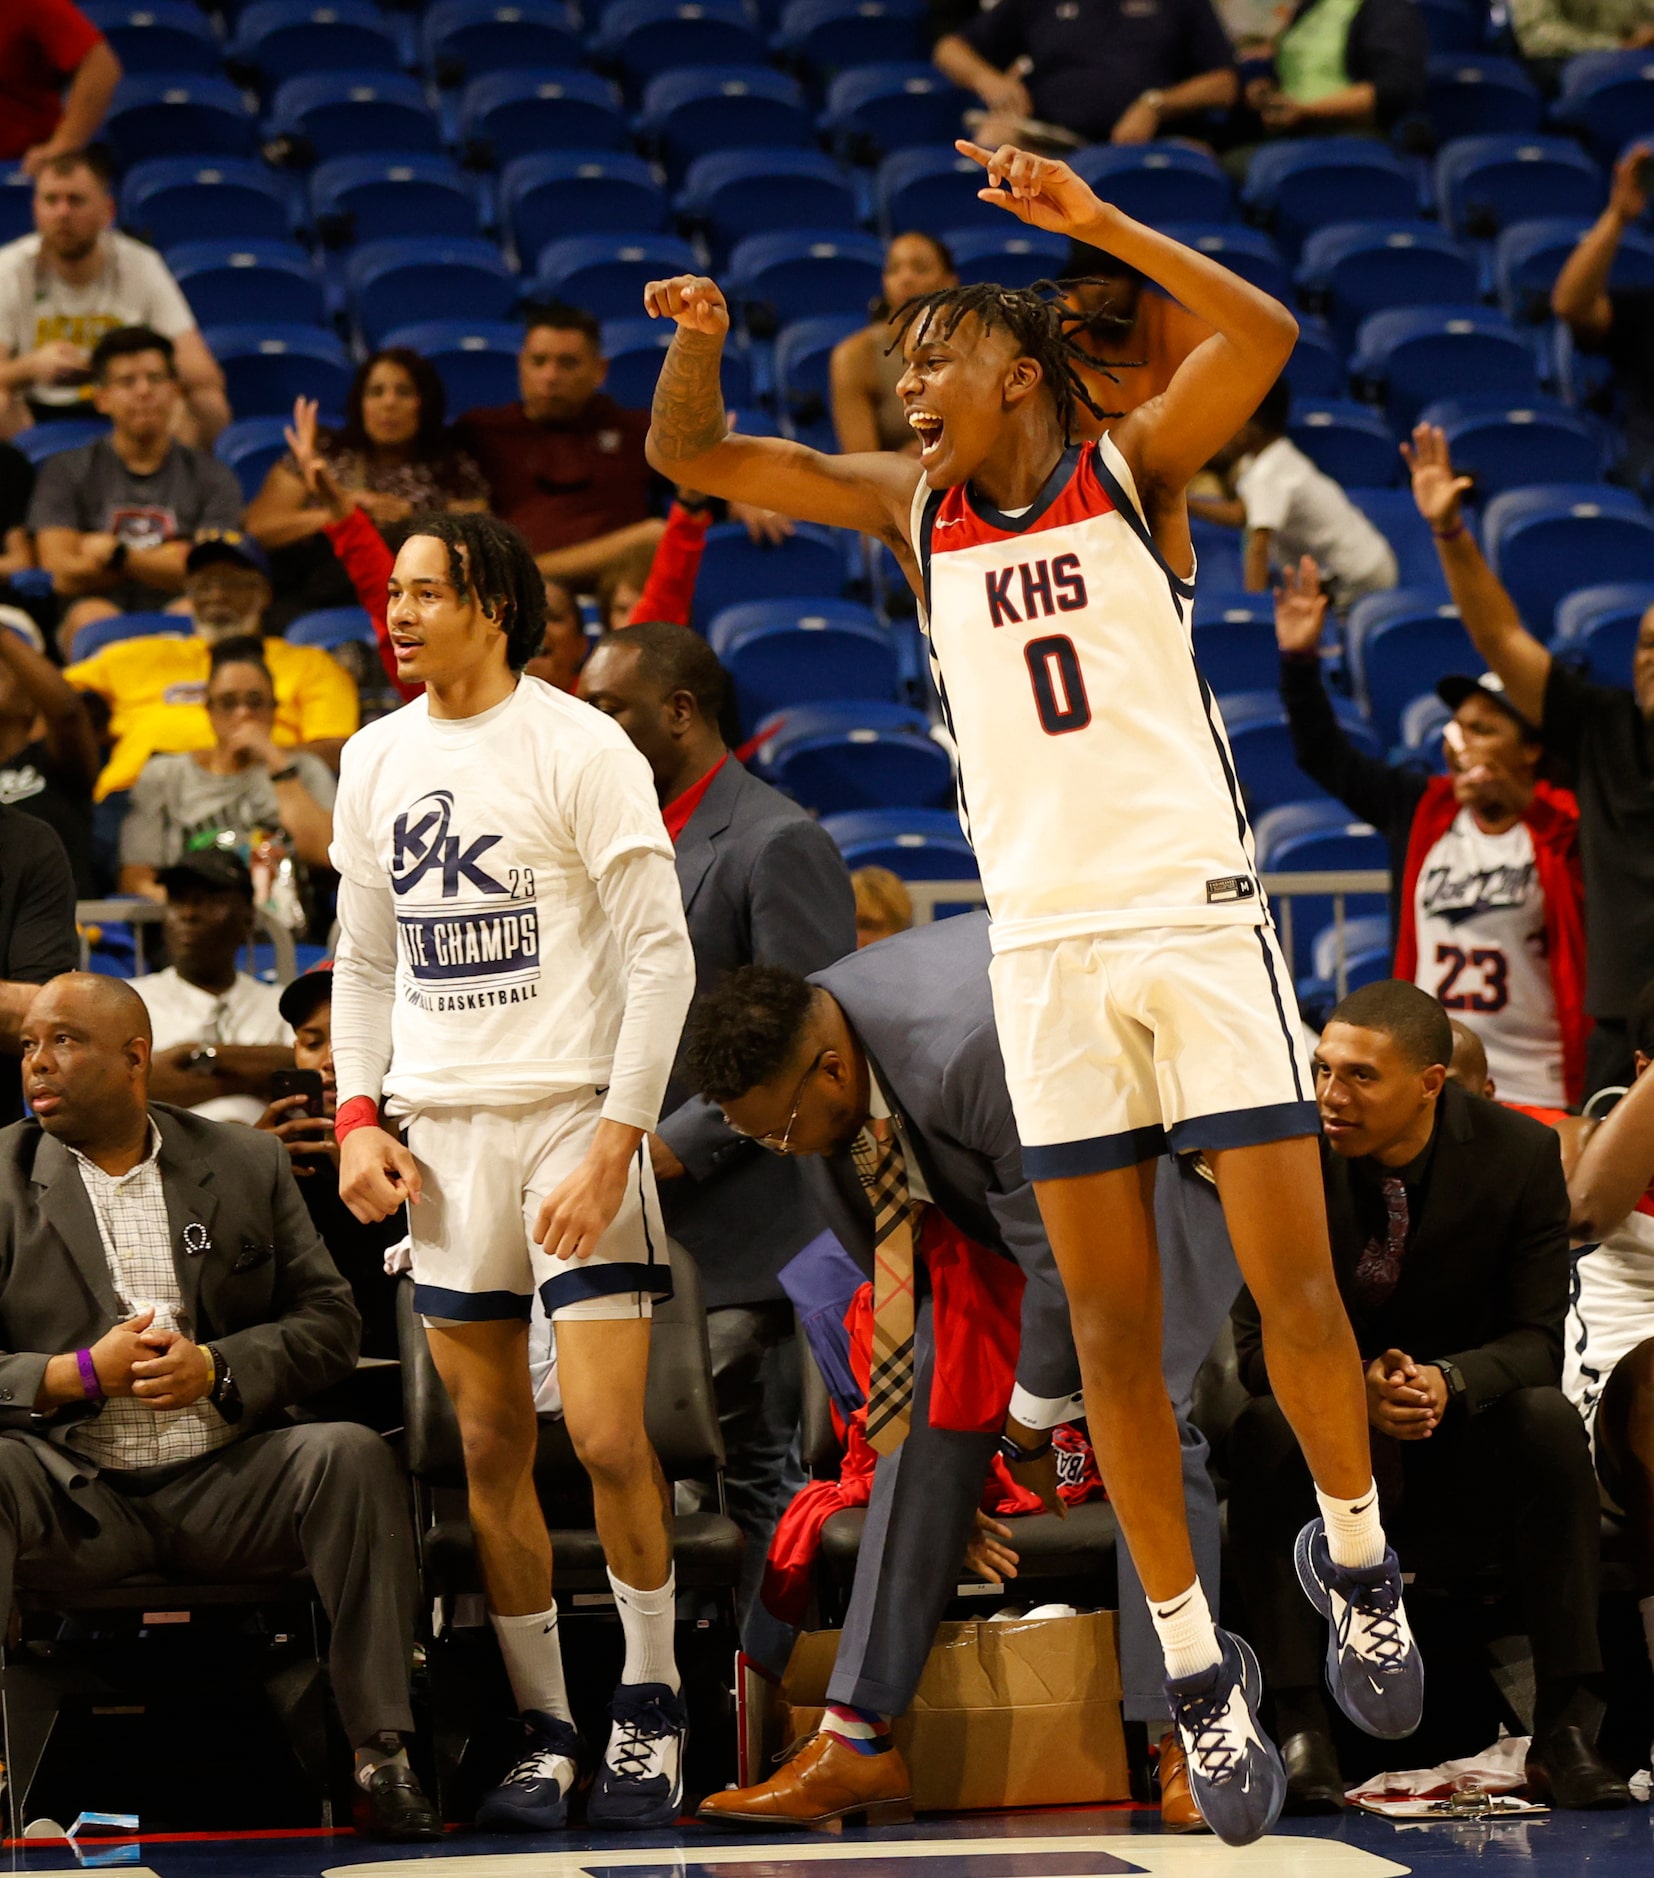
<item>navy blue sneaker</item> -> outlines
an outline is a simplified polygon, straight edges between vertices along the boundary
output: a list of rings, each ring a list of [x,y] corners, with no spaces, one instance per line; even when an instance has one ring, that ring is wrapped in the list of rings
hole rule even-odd
[[[1219,1839],[1236,1846],[1251,1843],[1270,1831],[1280,1816],[1288,1785],[1281,1756],[1261,1727],[1257,1711],[1263,1683],[1255,1656],[1245,1641],[1220,1628],[1216,1633],[1223,1653],[1217,1665],[1191,1676],[1166,1680],[1166,1692],[1186,1759],[1190,1789],[1202,1818]]]
[[[573,1724],[545,1713],[531,1710],[522,1714],[526,1750],[500,1784],[483,1798],[476,1815],[476,1826],[484,1831],[552,1832],[567,1826],[570,1798],[578,1782],[586,1750]]]
[[[677,1821],[683,1799],[683,1766],[688,1731],[686,1711],[681,1695],[661,1683],[619,1686],[611,1708],[613,1724],[605,1755],[587,1804],[587,1825],[593,1828],[646,1830],[669,1827]]]
[[[1295,1563],[1300,1582],[1309,1599],[1330,1623],[1325,1673],[1329,1689],[1342,1712],[1366,1733],[1381,1739],[1401,1739],[1413,1733],[1421,1720],[1424,1677],[1422,1660],[1404,1614],[1400,1565],[1392,1548],[1378,1567],[1355,1569],[1338,1566],[1330,1558],[1321,1517],[1304,1526],[1295,1545]]]

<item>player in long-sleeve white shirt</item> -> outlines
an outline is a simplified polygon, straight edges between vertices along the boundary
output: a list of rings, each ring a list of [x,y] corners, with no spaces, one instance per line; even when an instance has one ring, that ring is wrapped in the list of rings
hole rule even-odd
[[[472,1521],[493,1622],[527,1735],[525,1754],[477,1814],[482,1825],[542,1832],[562,1827],[585,1754],[570,1717],[557,1635],[550,1544],[532,1480],[537,1431],[527,1360],[528,1323],[536,1291],[555,1324],[566,1424],[589,1477],[627,1647],[609,1746],[587,1809],[590,1824],[647,1828],[672,1823],[681,1798],[685,1719],[673,1650],[674,1587],[668,1504],[643,1417],[652,1298],[671,1295],[671,1271],[647,1153],[694,983],[694,967],[671,853],[647,766],[615,724],[521,670],[541,642],[544,588],[525,542],[490,516],[422,517],[396,558],[387,617],[401,679],[424,682],[424,697],[362,731],[344,750],[331,859],[341,878],[332,1042],[340,1100],[341,1194],[359,1218],[381,1218],[409,1201],[415,1301],[462,1428]],[[381,1109],[402,1123],[405,1141],[380,1125]]]

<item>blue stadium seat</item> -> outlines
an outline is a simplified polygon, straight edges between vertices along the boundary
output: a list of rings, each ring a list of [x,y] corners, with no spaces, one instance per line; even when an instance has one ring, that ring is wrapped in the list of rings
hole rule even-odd
[[[1603,163],[1612,163],[1627,143],[1654,131],[1654,58],[1646,51],[1635,51],[1588,60],[1573,60],[1563,69],[1561,95],[1554,112],[1558,120],[1580,130]]]
[[[441,144],[439,124],[418,81],[405,74],[390,72],[319,72],[289,78],[279,86],[272,101],[268,128],[273,136],[298,140],[319,160],[354,154],[417,153],[438,154]]]
[[[439,156],[367,154],[334,158],[318,166],[309,181],[313,224],[324,246],[341,249],[364,237],[376,240],[412,236],[472,237],[479,233],[480,210],[474,187],[448,158]]]
[[[1475,477],[1475,498],[1479,503],[1504,490],[1555,480],[1585,483],[1601,480],[1608,465],[1604,434],[1592,420],[1547,399],[1528,404],[1502,400],[1443,399],[1421,412],[1420,421],[1440,426],[1445,431],[1456,471]]]
[[[190,72],[213,76],[221,71],[222,50],[203,9],[187,0],[81,0],[80,10],[105,35],[127,73],[167,73]]]
[[[1398,563],[1398,585],[1443,591],[1445,585],[1430,530],[1418,512],[1409,489],[1377,489],[1359,488],[1349,491],[1351,499],[1390,543]]]
[[[728,288],[731,300],[741,307],[747,328],[756,336],[767,336],[795,320],[827,313],[864,313],[881,294],[883,247],[872,235],[830,229],[779,232],[748,237],[737,245],[730,258]]]
[[[34,232],[33,210],[34,182],[20,164],[0,166],[0,242],[7,242]]]
[[[775,546],[755,544],[741,524],[723,523],[709,529],[694,598],[693,622],[701,631],[724,608],[759,600],[837,598],[845,586],[845,563],[841,537],[828,529],[800,523],[790,538]]]
[[[423,64],[440,86],[452,88],[484,74],[564,67],[578,69],[585,60],[574,11],[561,0],[439,0],[426,11],[420,26]]]
[[[1286,255],[1295,258],[1310,231],[1330,224],[1363,221],[1405,222],[1419,213],[1419,184],[1413,168],[1379,141],[1358,138],[1319,138],[1265,145],[1254,155],[1242,196],[1253,217],[1269,226]]]
[[[276,175],[256,159],[226,158],[162,157],[139,164],[126,174],[120,193],[120,221],[127,230],[161,248],[185,241],[220,239],[281,241],[292,233],[294,217],[291,198]]]
[[[1157,227],[1167,223],[1222,223],[1233,214],[1233,194],[1228,176],[1208,151],[1195,146],[1172,142],[1155,143],[1124,146],[1098,144],[1076,152],[1072,166],[1099,196],[1129,215]]]
[[[117,86],[102,130],[122,170],[147,159],[190,151],[200,156],[247,156],[253,152],[257,125],[241,92],[224,78],[188,72],[161,74],[146,73],[124,77]]]
[[[1434,54],[1472,52],[1485,47],[1488,35],[1487,8],[1477,0],[1415,0],[1425,23],[1429,50]]]
[[[1205,602],[1197,598],[1193,635],[1195,661],[1209,689],[1216,694],[1266,690],[1278,680],[1279,659],[1273,621],[1273,603],[1270,596],[1239,593],[1227,594],[1214,591]]]
[[[1489,55],[1446,54],[1431,57],[1427,69],[1426,111],[1439,145],[1461,137],[1507,133],[1527,136],[1538,129],[1544,115],[1544,101],[1537,87],[1517,60]]]
[[[1275,689],[1221,696],[1217,701],[1226,727],[1244,797],[1253,820],[1286,803],[1328,799],[1323,791],[1296,766],[1284,708]],[[1377,756],[1383,753],[1369,726],[1346,707],[1337,706],[1340,724],[1359,746]]]
[[[35,425],[17,434],[11,441],[34,465],[66,450],[77,448],[108,435],[110,427],[107,421],[101,418],[59,420]]]
[[[525,336],[521,324],[509,321],[436,320],[396,327],[384,335],[384,345],[409,348],[427,358],[443,381],[450,420],[470,409],[511,404],[518,397],[518,356]]]
[[[962,133],[962,113],[975,102],[974,95],[953,85],[928,63],[895,63],[864,66],[838,74],[829,86],[823,123],[840,155],[860,164],[872,164],[889,152],[914,146],[945,144]]]
[[[468,166],[480,169],[502,165],[517,157],[558,149],[624,148],[628,140],[628,124],[617,88],[610,81],[581,70],[544,69],[490,73],[470,81],[461,97],[458,120],[461,154]]]
[[[708,638],[730,678],[741,725],[754,729],[770,714],[793,705],[857,699],[894,700],[902,677],[896,637],[865,608],[843,600],[829,605],[808,599],[791,598],[730,608],[713,616],[707,629]]]
[[[1654,580],[1654,522],[1633,493],[1607,485],[1555,484],[1505,492],[1488,503],[1483,519],[1484,546],[1490,563],[1510,593],[1530,630],[1543,639],[1550,638],[1559,601],[1585,581],[1595,584]]]
[[[648,164],[638,156],[603,150],[549,152],[513,159],[498,182],[500,220],[509,228],[520,259],[529,265],[552,242],[575,235],[653,233],[666,229],[669,205]]]
[[[168,250],[165,259],[200,324],[262,325],[267,322],[322,324],[325,316],[322,282],[309,255],[294,243],[275,241],[218,241],[186,242]]]
[[[804,226],[852,229],[859,223],[855,195],[839,166],[823,152],[782,147],[712,152],[697,158],[690,166],[676,204],[679,216],[705,232],[719,264],[732,246],[747,235]]]
[[[694,159],[715,150],[777,146],[809,147],[813,142],[813,128],[798,81],[762,65],[695,68],[687,71],[664,73],[650,82],[644,93],[638,127],[663,155],[673,175],[680,178]]]
[[[927,16],[922,0],[788,0],[772,44],[778,53],[821,71],[833,72],[870,64],[921,60],[928,49]]]
[[[244,499],[250,502],[262,485],[270,468],[288,453],[284,432],[291,419],[290,415],[240,418],[227,425],[214,442],[214,455],[235,473],[241,485]]]
[[[1398,433],[1410,428],[1424,406],[1444,396],[1501,393],[1521,403],[1538,394],[1537,368],[1533,353],[1503,316],[1474,306],[1459,308],[1390,309],[1373,315],[1361,324],[1351,375],[1383,395],[1390,422]]]
[[[1241,530],[1192,517],[1189,526],[1197,567],[1197,586],[1203,584],[1213,591],[1234,591],[1244,587]]]
[[[1295,399],[1311,400],[1343,397],[1346,389],[1343,359],[1320,324],[1301,318],[1299,335],[1284,373]]]
[[[1157,224],[1166,234],[1210,257],[1270,295],[1290,304],[1293,297],[1290,273],[1275,241],[1263,231],[1238,224],[1191,223],[1187,224]]]
[[[1041,278],[1055,278],[1062,273],[1069,246],[1067,238],[1030,226],[1019,228],[1007,225],[999,229],[946,229],[943,237],[951,251],[961,283],[994,282],[1009,286],[1026,286]],[[1000,215],[1001,224],[1008,224],[1008,218]]]
[[[1356,820],[1343,804],[1324,800],[1285,803],[1263,814],[1255,824],[1254,833],[1260,871],[1268,873],[1298,873],[1385,870],[1391,862],[1385,838],[1369,824]],[[1313,968],[1316,937],[1335,912],[1331,895],[1290,895],[1292,969],[1297,977]],[[1345,904],[1346,917],[1386,918],[1386,895],[1349,895]],[[1283,948],[1286,943],[1284,907],[1287,895],[1275,900],[1277,922],[1282,926]]]
[[[601,344],[609,365],[604,391],[624,407],[648,410],[665,354],[676,329],[672,322],[641,317],[620,317],[604,321]],[[726,405],[739,408],[750,403],[752,395],[749,363],[742,348],[727,345],[722,361],[721,381]]]
[[[977,163],[947,146],[905,148],[893,152],[881,162],[874,182],[879,226],[886,238],[910,229],[927,231],[971,227],[991,228],[1010,221],[1003,210],[976,198],[985,173]]]
[[[290,417],[296,397],[315,398],[323,410],[342,412],[353,374],[344,345],[333,333],[315,327],[296,326],[261,328],[234,326],[205,329],[202,336],[225,375],[229,406],[241,416],[280,415]]]
[[[694,252],[680,237],[662,234],[579,235],[549,244],[538,257],[535,284],[537,294],[583,307],[601,320],[642,317],[644,286],[650,279],[696,271]]]
[[[1338,223],[1317,229],[1306,240],[1296,280],[1308,303],[1325,311],[1335,342],[1350,346],[1362,321],[1374,313],[1397,307],[1473,305],[1479,295],[1478,271],[1474,257],[1445,231],[1415,221],[1410,223]]]
[[[908,881],[976,881],[978,865],[956,817],[950,810],[886,809],[862,811],[824,817],[822,825],[851,869],[881,865]]]
[[[947,753],[932,735],[923,713],[908,707],[869,700],[797,706],[781,712],[758,749],[755,766],[762,777],[820,816],[869,809],[946,807],[953,795],[953,769]]]
[[[1590,223],[1582,218],[1525,220],[1502,231],[1495,248],[1494,274],[1501,305],[1512,319],[1538,322],[1550,319],[1550,293],[1559,272]],[[1611,267],[1610,286],[1617,289],[1654,287],[1654,242],[1645,232],[1632,228],[1622,236]]]
[[[234,69],[256,75],[264,84],[272,86],[294,76],[324,72],[359,74],[397,73],[402,65],[396,38],[377,5],[368,0],[256,0],[241,13],[226,56]]]
[[[1543,217],[1593,217],[1601,206],[1605,185],[1602,172],[1572,139],[1554,136],[1483,135],[1459,138],[1442,150],[1435,165],[1436,195],[1445,224],[1457,235],[1488,239],[1511,224]]]
[[[799,320],[783,328],[773,349],[777,405],[784,434],[815,448],[830,452],[837,448],[830,407],[830,358],[834,346],[866,325],[865,317],[855,314],[837,314]]]
[[[1356,700],[1386,746],[1399,740],[1401,711],[1422,688],[1453,672],[1479,671],[1483,665],[1471,646],[1456,607],[1434,587],[1408,587],[1368,596],[1353,605],[1345,629],[1346,654]]]
[[[613,0],[602,13],[591,47],[597,59],[622,71],[629,84],[637,88],[664,72],[700,67],[762,65],[767,52],[741,0]]]
[[[182,616],[157,612],[120,614],[97,620],[80,629],[75,635],[74,654],[77,662],[93,656],[110,645],[134,639],[159,636],[190,637],[194,631],[194,622]]]
[[[361,606],[342,606],[308,612],[292,620],[283,633],[286,643],[332,650],[349,643],[360,643],[371,647],[377,644],[373,623],[366,611]]]
[[[1341,996],[1392,974],[1394,949],[1387,912],[1346,921],[1343,931],[1344,974],[1341,986],[1337,973],[1340,934],[1336,923],[1330,921],[1314,938],[1311,949],[1313,975],[1300,977],[1295,988],[1302,1020],[1317,1031],[1325,1025]]]
[[[481,238],[449,239],[433,236],[368,242],[351,251],[346,263],[346,280],[352,306],[366,344],[377,345],[391,328],[420,321],[463,318],[499,321],[508,317],[516,300],[517,282],[495,244]]]
[[[1403,465],[1396,442],[1387,424],[1371,407],[1344,400],[1293,402],[1289,427],[1292,441],[1331,478],[1345,486],[1384,487],[1399,482]]]
[[[1644,614],[1654,605],[1654,582],[1601,584],[1578,589],[1563,598],[1556,610],[1552,651],[1584,656],[1590,677],[1601,683],[1624,687],[1631,683],[1632,658]]]

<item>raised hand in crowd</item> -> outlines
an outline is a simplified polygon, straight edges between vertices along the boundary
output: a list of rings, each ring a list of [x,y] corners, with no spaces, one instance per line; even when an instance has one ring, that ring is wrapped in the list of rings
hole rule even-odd
[[[1458,526],[1462,499],[1473,486],[1472,478],[1454,472],[1445,433],[1439,426],[1421,424],[1414,427],[1411,442],[1401,444],[1401,452],[1410,472],[1413,498],[1420,514],[1433,530],[1444,532]]]
[[[1321,587],[1319,569],[1312,556],[1305,555],[1297,566],[1285,568],[1274,594],[1274,612],[1278,648],[1283,655],[1294,657],[1313,655],[1319,650],[1328,601]]]
[[[352,507],[361,503],[361,498],[347,496],[323,458],[318,439],[318,401],[301,397],[295,400],[292,424],[284,428],[284,436],[299,473],[310,495],[337,520],[344,520]]]

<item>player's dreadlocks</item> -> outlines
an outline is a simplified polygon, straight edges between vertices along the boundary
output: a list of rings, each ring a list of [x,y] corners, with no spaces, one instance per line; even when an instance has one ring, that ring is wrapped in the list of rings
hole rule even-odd
[[[406,536],[431,536],[447,545],[451,583],[459,594],[473,593],[492,616],[501,620],[507,639],[508,664],[518,672],[540,651],[543,642],[546,610],[544,584],[527,541],[515,528],[484,512],[429,512],[413,517],[406,527]]]
[[[1058,421],[1065,443],[1072,441],[1077,406],[1082,406],[1099,420],[1120,415],[1100,408],[1087,390],[1080,373],[1089,369],[1117,382],[1116,373],[1069,337],[1072,328],[1103,336],[1107,326],[1123,337],[1130,323],[1089,316],[1070,307],[1062,297],[1067,286],[1095,284],[1088,279],[1059,283],[1042,279],[1026,289],[1009,289],[993,283],[954,286],[909,299],[890,317],[895,336],[886,351],[896,351],[916,322],[922,321],[921,332],[937,320],[940,337],[949,338],[967,315],[975,314],[986,332],[998,324],[1011,334],[1023,353],[1038,363],[1055,402]],[[1114,361],[1123,368],[1141,361]]]

